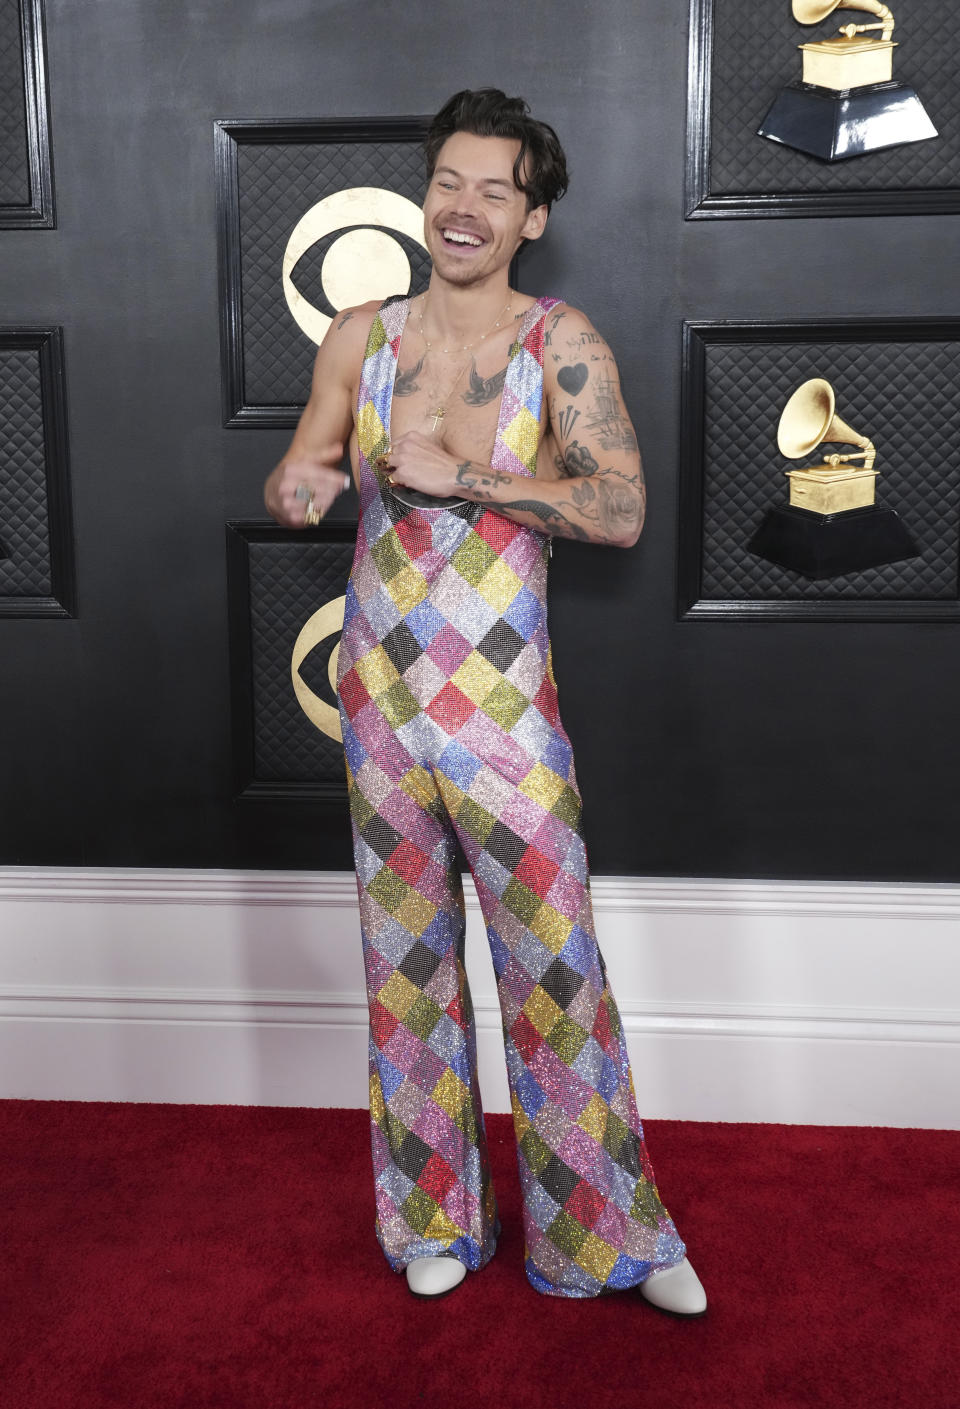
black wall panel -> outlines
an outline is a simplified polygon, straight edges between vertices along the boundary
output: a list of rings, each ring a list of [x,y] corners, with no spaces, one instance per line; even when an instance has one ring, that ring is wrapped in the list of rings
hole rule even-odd
[[[73,547],[66,440],[66,419],[61,329],[57,328],[0,329],[0,613],[0,617],[67,616],[74,612]]]
[[[680,552],[681,602],[685,615],[728,616],[771,614],[781,619],[960,620],[960,453],[956,389],[960,367],[960,320],[920,319],[916,321],[845,320],[820,323],[687,325],[685,338]],[[787,471],[820,463],[828,452],[846,453],[848,446],[823,443],[794,461],[784,458],[776,444],[779,419],[791,393],[811,377],[825,377],[834,389],[841,417],[872,436],[879,446],[874,489],[877,504],[899,515],[916,555],[812,581],[751,553],[751,539],[771,510],[788,504]]]
[[[801,79],[802,57],[796,46],[835,38],[841,24],[869,22],[866,13],[839,8],[818,23],[798,25],[789,3],[757,7],[746,0],[689,0],[695,41],[691,46],[691,167],[687,189],[692,218],[758,215],[897,212],[901,210],[952,212],[960,211],[960,117],[955,100],[957,45],[945,41],[936,0],[912,0],[908,7],[896,6],[892,78],[913,87],[939,136],[914,143],[883,148],[864,160],[821,162],[783,144],[756,137],[757,129],[783,88]]]
[[[11,207],[25,207],[29,204],[30,193],[25,91],[25,67],[19,4],[14,0],[5,0],[0,16],[0,205]]]
[[[349,521],[327,519],[317,529],[294,535],[273,525],[230,524],[227,541],[233,676],[232,711],[236,752],[236,791],[245,798],[346,800],[346,775],[335,688],[336,662],[333,658],[341,634],[345,593],[353,555],[356,531]],[[295,671],[311,714],[306,713],[291,683]]]
[[[239,797],[233,732],[225,523],[262,519],[261,481],[287,445],[288,429],[222,426],[213,125],[228,116],[315,119],[419,114],[435,109],[455,88],[491,83],[524,94],[565,140],[573,181],[546,234],[519,262],[522,288],[562,296],[585,308],[615,348],[648,466],[651,519],[639,546],[628,553],[561,542],[553,558],[552,627],[564,720],[575,741],[593,869],[608,873],[957,879],[959,678],[952,622],[679,620],[677,574],[682,321],[916,318],[960,312],[960,269],[950,215],[684,221],[687,30],[685,7],[667,0],[471,5],[436,7],[427,25],[391,0],[373,0],[363,10],[330,1],[135,0],[93,7],[46,0],[47,50],[57,178],[58,230],[0,230],[0,324],[63,327],[80,614],[76,620],[0,620],[0,725],[5,756],[0,861],[10,863],[334,867],[350,864],[346,810],[337,800]],[[870,384],[869,358],[843,375]]]
[[[55,225],[42,0],[0,0],[0,228],[51,228]]]
[[[403,117],[302,123],[221,121],[216,130],[220,232],[221,309],[224,347],[224,423],[295,427],[310,392],[312,368],[317,344],[290,318],[277,276],[290,236],[306,213],[350,188],[365,187],[399,195],[419,205],[423,186],[422,146],[427,120]],[[337,221],[337,228],[305,249],[290,273],[291,285],[313,308],[331,318],[336,311],[326,298],[322,277],[325,255],[344,228]],[[430,258],[422,246],[391,231],[410,262],[410,293],[421,293],[430,278]]]

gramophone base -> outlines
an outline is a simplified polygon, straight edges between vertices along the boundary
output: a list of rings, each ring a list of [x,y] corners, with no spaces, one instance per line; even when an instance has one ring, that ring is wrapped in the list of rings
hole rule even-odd
[[[783,89],[772,105],[758,130],[758,134],[829,162],[837,161],[886,148],[929,139],[938,135],[914,89],[907,84],[892,81],[839,91],[797,81]]]
[[[876,505],[829,515],[822,515],[788,505],[771,509],[747,546],[751,554],[797,573],[810,580],[821,580],[920,556],[917,548],[895,510]]]

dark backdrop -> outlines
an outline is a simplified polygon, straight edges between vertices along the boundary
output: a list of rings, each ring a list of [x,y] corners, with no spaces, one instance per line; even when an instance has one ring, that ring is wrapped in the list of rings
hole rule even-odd
[[[523,93],[563,137],[572,170],[572,189],[521,266],[521,286],[582,305],[613,344],[646,456],[651,516],[640,545],[629,553],[560,543],[553,561],[552,628],[565,722],[575,741],[592,863],[596,872],[842,878],[957,879],[958,641],[952,624],[677,621],[676,581],[681,319],[766,319],[957,313],[960,271],[951,216],[683,222],[687,14],[675,0],[449,3],[424,12],[383,0],[361,6],[317,0],[46,0],[58,229],[0,233],[0,323],[63,326],[79,610],[76,620],[0,620],[0,724],[3,739],[2,862],[45,864],[337,867],[349,865],[345,811],[310,803],[234,800],[224,521],[262,517],[261,481],[286,446],[288,431],[221,428],[213,121],[225,118],[312,118],[431,112],[457,87],[492,84]]]

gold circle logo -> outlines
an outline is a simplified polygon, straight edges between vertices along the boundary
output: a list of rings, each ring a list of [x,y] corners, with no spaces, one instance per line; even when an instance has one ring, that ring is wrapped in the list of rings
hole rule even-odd
[[[318,202],[303,215],[290,234],[282,262],[282,285],[288,308],[301,330],[319,345],[333,320],[310,303],[293,285],[291,274],[304,253],[325,237],[345,227],[369,227],[348,229],[327,250],[320,275],[324,292],[336,309],[409,291],[411,276],[409,260],[399,241],[385,231],[392,230],[407,237],[426,250],[423,234],[423,211],[415,202],[397,193],[374,187],[356,187],[337,192]]]
[[[311,690],[299,674],[299,667],[315,647],[321,642],[342,630],[346,596],[341,596],[326,603],[305,622],[294,644],[291,660],[291,676],[294,692],[303,711],[314,726],[329,737],[342,743],[342,732],[339,712]],[[339,642],[332,651],[328,665],[328,677],[335,695]]]

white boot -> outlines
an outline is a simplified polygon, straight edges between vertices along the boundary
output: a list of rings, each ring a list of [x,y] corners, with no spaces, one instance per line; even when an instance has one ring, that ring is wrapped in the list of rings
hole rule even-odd
[[[464,1264],[454,1258],[440,1256],[414,1259],[406,1266],[406,1275],[409,1288],[413,1295],[423,1298],[435,1298],[445,1295],[453,1290],[463,1281],[467,1270]]]
[[[707,1307],[706,1293],[690,1262],[686,1258],[675,1266],[652,1273],[640,1286],[641,1295],[652,1305],[674,1315],[689,1317],[704,1315]]]

